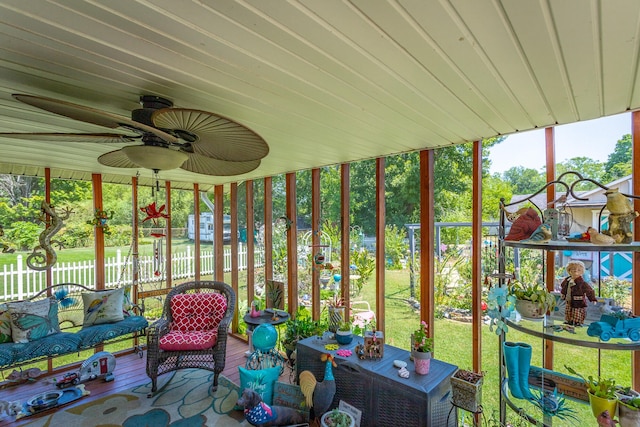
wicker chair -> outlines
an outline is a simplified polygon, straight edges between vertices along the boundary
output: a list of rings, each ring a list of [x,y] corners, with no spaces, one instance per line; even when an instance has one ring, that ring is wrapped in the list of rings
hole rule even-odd
[[[216,281],[195,281],[181,284],[172,289],[167,295],[164,305],[162,317],[148,328],[147,374],[152,380],[151,396],[157,392],[157,380],[158,376],[171,371],[188,368],[199,368],[215,372],[211,390],[217,390],[219,374],[223,371],[225,366],[228,329],[235,310],[236,296],[231,287],[225,283]]]

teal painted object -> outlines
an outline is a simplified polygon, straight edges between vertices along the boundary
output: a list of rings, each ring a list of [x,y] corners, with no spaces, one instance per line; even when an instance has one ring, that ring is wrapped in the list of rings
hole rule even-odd
[[[520,399],[523,398],[519,381],[520,381],[519,368],[519,348],[517,343],[509,342],[504,342],[503,346],[503,350],[505,362],[507,368],[507,372],[509,389],[513,397]]]
[[[530,345],[525,343],[516,343],[518,346],[518,361],[519,369],[518,373],[519,379],[519,384],[522,396],[526,399],[532,399],[533,397],[529,388],[529,384],[528,380],[530,368],[531,357],[532,353],[532,349]]]

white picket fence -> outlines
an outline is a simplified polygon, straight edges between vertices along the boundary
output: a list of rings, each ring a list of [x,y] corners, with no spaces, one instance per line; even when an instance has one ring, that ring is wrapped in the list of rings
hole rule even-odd
[[[18,255],[15,264],[5,265],[0,273],[0,301],[20,300],[35,294],[46,287],[46,271],[37,271],[29,269],[23,259],[23,255]],[[69,282],[81,284],[90,287],[95,287],[95,261],[88,260],[79,262],[58,262],[51,268],[52,284]],[[134,270],[132,260],[118,250],[115,257],[109,257],[105,259],[105,284],[107,288],[132,282],[132,274]],[[138,256],[139,283],[142,287],[146,283],[158,282],[166,279],[165,275],[166,267],[162,264],[158,265],[155,261],[153,255]],[[173,280],[195,277],[194,260],[194,255],[191,248],[187,247],[185,251],[172,253],[172,274]],[[202,250],[200,260],[200,275],[214,274],[214,256],[213,251]],[[238,251],[238,270],[247,270],[247,246],[240,244]],[[224,272],[230,272],[232,256],[230,248],[224,247]],[[263,251],[255,250],[255,266],[263,266]]]

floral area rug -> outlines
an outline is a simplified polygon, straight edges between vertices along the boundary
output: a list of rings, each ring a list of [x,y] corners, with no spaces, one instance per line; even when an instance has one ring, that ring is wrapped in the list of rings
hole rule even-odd
[[[170,373],[159,377],[159,389],[163,384],[162,380],[169,382],[160,393],[149,399],[146,394],[150,391],[151,383],[138,386],[126,392],[115,393],[87,403],[74,406],[37,419],[27,425],[31,427],[52,427],[56,426],[73,427],[110,427],[114,426],[135,427],[149,426],[158,427],[189,427],[212,426],[218,427],[237,426],[250,426],[245,420],[242,411],[234,411],[234,407],[239,395],[239,387],[223,376],[219,375],[219,385],[217,391],[212,393],[210,387],[213,380],[213,373],[205,370],[193,369],[184,369],[176,372],[172,379]]]

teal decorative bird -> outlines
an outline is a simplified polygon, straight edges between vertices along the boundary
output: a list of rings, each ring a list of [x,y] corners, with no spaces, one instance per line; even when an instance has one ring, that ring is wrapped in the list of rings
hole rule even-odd
[[[106,295],[101,298],[103,299],[96,299],[92,301],[87,309],[87,314],[89,314],[100,309],[100,307],[107,302],[108,298],[108,296]]]
[[[550,241],[552,236],[550,224],[541,224],[532,234],[528,239],[522,240],[523,242],[538,243],[546,243]]]
[[[308,407],[313,408],[313,412],[316,417],[319,417],[330,409],[336,390],[336,385],[332,368],[337,366],[331,354],[322,354],[321,360],[326,362],[324,377],[322,382],[318,382],[312,372],[308,371],[301,372],[299,378],[299,383],[306,400]]]

